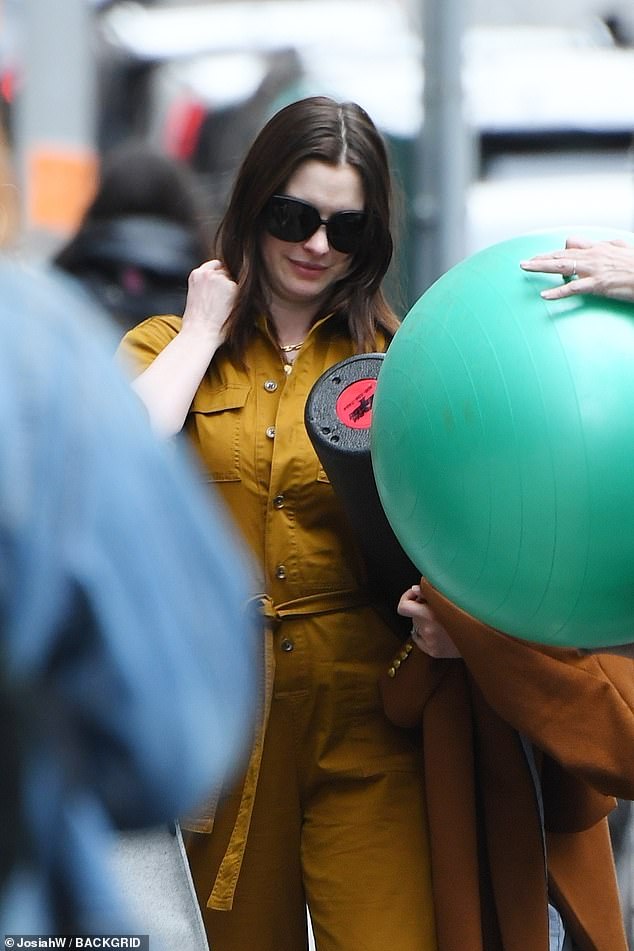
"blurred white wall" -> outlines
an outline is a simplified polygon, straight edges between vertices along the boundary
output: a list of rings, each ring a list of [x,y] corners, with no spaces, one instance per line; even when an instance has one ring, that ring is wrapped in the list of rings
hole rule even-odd
[[[630,0],[549,0],[468,0],[464,0],[467,19],[474,24],[527,24],[575,25],[581,18],[594,16],[601,17],[617,16],[620,20],[634,43],[634,3]],[[403,4],[408,10],[415,23],[420,21],[424,2],[439,3],[443,0],[402,0]]]
[[[634,4],[629,0],[555,0],[532,0],[528,3],[523,0],[465,0],[471,16],[478,22],[521,23],[552,23],[572,25],[579,18],[585,15],[619,15],[631,22],[634,20]]]

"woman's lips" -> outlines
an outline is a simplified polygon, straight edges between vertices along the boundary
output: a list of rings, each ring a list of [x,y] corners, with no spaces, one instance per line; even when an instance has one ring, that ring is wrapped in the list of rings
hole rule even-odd
[[[290,259],[291,266],[304,275],[315,277],[321,276],[327,269],[325,266],[311,262],[302,261]]]

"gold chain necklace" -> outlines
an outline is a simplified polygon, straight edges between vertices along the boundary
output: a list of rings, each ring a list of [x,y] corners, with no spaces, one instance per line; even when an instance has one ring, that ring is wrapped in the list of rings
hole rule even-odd
[[[304,340],[296,344],[284,346],[280,345],[279,349],[284,353],[288,353],[298,351],[303,346]]]

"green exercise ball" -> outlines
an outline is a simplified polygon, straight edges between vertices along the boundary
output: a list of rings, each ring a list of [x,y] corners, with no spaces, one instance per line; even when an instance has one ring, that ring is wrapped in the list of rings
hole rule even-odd
[[[571,228],[526,234],[488,247],[459,263],[432,285],[407,314],[383,361],[374,398],[370,451],[378,490],[387,518],[404,550],[420,572],[452,602],[475,617],[511,635],[543,644],[592,648],[634,641],[634,305],[581,295],[558,301],[544,301],[538,292],[563,280],[557,276],[523,272],[518,261],[563,246]],[[634,245],[634,233],[585,227],[574,231],[593,240],[620,238]]]

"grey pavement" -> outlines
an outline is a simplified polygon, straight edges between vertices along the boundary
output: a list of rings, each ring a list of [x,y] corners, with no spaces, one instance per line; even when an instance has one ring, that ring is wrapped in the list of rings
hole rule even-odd
[[[630,804],[629,809],[629,816],[625,838],[625,844],[617,858],[617,866],[624,918],[630,951],[634,951],[634,809]]]

